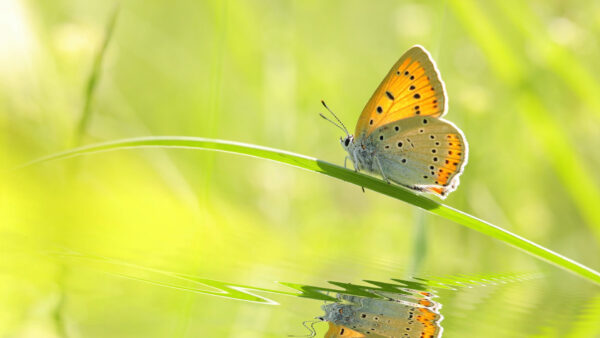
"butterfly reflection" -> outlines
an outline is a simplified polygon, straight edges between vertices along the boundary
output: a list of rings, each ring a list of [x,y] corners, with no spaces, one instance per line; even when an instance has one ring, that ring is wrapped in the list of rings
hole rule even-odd
[[[322,308],[326,314],[316,319],[328,322],[330,329],[325,333],[324,338],[343,337],[429,338],[440,337],[443,330],[440,323],[444,317],[438,312],[442,305],[432,300],[435,296],[429,292],[402,288],[400,294],[386,291],[372,290],[372,297],[345,294],[341,293],[336,294],[337,301],[325,304]]]

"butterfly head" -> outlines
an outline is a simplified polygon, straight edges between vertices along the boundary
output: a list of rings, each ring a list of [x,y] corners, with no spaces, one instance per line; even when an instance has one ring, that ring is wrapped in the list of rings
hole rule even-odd
[[[340,138],[340,141],[345,150],[349,150],[348,149],[353,143],[354,139],[353,135],[350,135],[347,129],[343,123],[329,108],[325,103],[324,101],[320,101],[323,105],[331,114],[335,119],[335,121],[328,118],[324,115],[320,113],[320,116],[340,129],[346,134],[346,136]]]
[[[354,143],[354,136],[352,135],[348,135],[345,137],[340,137],[340,142],[343,148],[346,150]]]

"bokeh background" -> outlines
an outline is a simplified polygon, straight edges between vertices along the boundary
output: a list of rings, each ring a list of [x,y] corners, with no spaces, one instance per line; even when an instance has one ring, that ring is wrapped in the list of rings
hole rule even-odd
[[[463,130],[470,144],[469,161],[458,188],[445,203],[498,225],[596,269],[600,268],[600,150],[600,2],[591,1],[288,1],[122,1],[91,92],[88,86],[117,1],[66,1],[0,0],[0,337],[278,337],[308,333],[301,323],[322,314],[321,301],[276,295],[277,306],[224,298],[160,284],[157,274],[133,279],[130,275],[153,269],[261,288],[291,291],[274,281],[326,286],[329,280],[359,284],[366,279],[381,281],[416,276],[457,280],[509,273],[540,274],[539,278],[444,290],[440,296],[445,337],[551,337],[600,335],[600,288],[485,236],[405,204],[328,177],[253,158],[191,150],[125,150],[48,163],[18,171],[11,169],[29,160],[81,144],[136,136],[179,135],[218,138],[279,148],[342,164],[345,153],[337,142],[341,132],[319,118],[323,98],[352,130],[361,109],[393,63],[413,44],[425,45],[437,62],[449,94],[449,119]],[[131,270],[126,273],[100,261],[116,260]],[[317,336],[324,336],[326,324],[316,324]],[[79,127],[89,98],[88,121]],[[191,289],[211,289],[198,284]]]

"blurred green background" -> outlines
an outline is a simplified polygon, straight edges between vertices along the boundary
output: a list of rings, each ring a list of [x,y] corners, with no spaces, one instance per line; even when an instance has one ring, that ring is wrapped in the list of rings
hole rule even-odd
[[[290,291],[274,281],[326,286],[329,280],[360,284],[363,279],[388,281],[392,278],[483,276],[505,273],[543,273],[539,279],[445,291],[440,296],[445,337],[525,337],[600,336],[600,295],[598,287],[530,257],[513,248],[438,217],[429,216],[411,206],[337,180],[258,159],[192,150],[125,150],[48,163],[16,172],[9,169],[26,161],[81,144],[145,135],[180,135],[219,138],[279,148],[342,164],[345,154],[339,143],[340,131],[318,118],[321,98],[352,128],[361,110],[392,64],[413,44],[421,44],[432,53],[450,95],[448,118],[463,130],[472,150],[460,186],[445,203],[480,217],[596,269],[600,268],[600,150],[600,2],[587,1],[287,1],[122,1],[91,99],[88,122],[78,140],[78,128],[86,100],[86,90],[116,2],[61,0],[52,1],[0,0],[0,287],[0,337],[282,337],[292,334],[307,334],[301,323],[322,314],[320,301],[275,295],[277,306],[228,299],[160,285],[155,275],[140,281],[107,266],[64,256],[66,252],[118,260],[135,270],[156,269],[249,286]],[[326,331],[326,324],[317,324],[318,337]]]

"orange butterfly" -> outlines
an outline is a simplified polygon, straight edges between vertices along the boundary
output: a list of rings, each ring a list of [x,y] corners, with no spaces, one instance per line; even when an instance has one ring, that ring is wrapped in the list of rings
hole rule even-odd
[[[340,124],[334,122],[321,114],[321,116],[336,125],[346,133],[346,138],[340,138],[343,148],[347,151],[355,169],[381,175],[386,182],[391,181],[411,189],[431,193],[444,198],[459,185],[459,176],[467,162],[468,152],[467,142],[461,130],[452,123],[441,118],[447,111],[447,98],[444,84],[430,55],[423,47],[416,45],[409,49],[394,65],[366,105],[359,118],[354,135],[350,134],[339,118],[322,102]]]
[[[440,324],[444,317],[438,312],[442,305],[432,300],[433,294],[426,292],[419,292],[420,298],[410,301],[403,299],[412,296],[401,296],[388,293],[382,294],[383,298],[371,298],[352,295],[337,294],[338,302],[327,304],[322,307],[326,315],[317,319],[328,322],[329,328],[325,334],[324,338],[361,337],[393,337],[416,338],[436,338],[442,335],[443,329]],[[414,292],[414,290],[404,289],[408,292]]]

